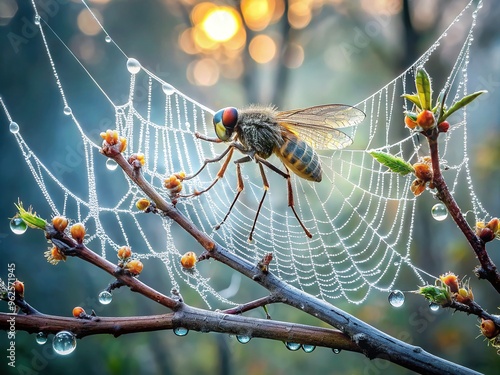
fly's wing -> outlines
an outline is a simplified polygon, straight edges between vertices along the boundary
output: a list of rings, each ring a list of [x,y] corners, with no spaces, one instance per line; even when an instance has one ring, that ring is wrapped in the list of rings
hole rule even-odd
[[[360,110],[352,106],[335,104],[317,106],[301,109],[279,112],[276,117],[277,122],[282,126],[293,133],[306,142],[315,149],[319,150],[324,149],[340,149],[352,144],[352,139],[339,129],[357,125],[365,118],[365,114]]]

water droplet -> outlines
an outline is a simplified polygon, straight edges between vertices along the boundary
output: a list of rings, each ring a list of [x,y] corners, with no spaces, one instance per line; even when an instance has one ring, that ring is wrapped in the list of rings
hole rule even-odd
[[[442,221],[446,219],[448,215],[448,211],[446,207],[443,203],[437,203],[432,207],[431,212],[433,218],[438,221]]]
[[[15,122],[11,121],[9,125],[9,129],[11,133],[15,134],[19,132],[19,125]]]
[[[42,345],[46,343],[47,341],[47,335],[43,332],[39,332],[36,336],[36,340],[37,344]]]
[[[394,266],[399,266],[400,264],[400,262],[396,261],[392,264],[394,264]]]
[[[175,88],[171,85],[167,83],[164,83],[162,86],[162,88],[163,92],[167,95],[171,95],[175,92]]]
[[[64,106],[63,112],[64,114],[69,116],[70,115],[72,114],[72,109],[68,106]]]
[[[75,350],[76,346],[76,338],[71,332],[67,331],[62,331],[57,333],[54,337],[53,342],[53,348],[56,353],[62,355],[67,355],[71,353]]]
[[[185,123],[185,127],[188,129],[189,129],[191,125],[190,122],[186,121]]]
[[[251,337],[246,335],[237,335],[236,337],[237,341],[243,344],[244,344],[248,343],[251,339]]]
[[[341,349],[335,348],[332,349],[332,350],[334,354],[339,354],[341,351]]]
[[[285,342],[285,347],[291,351],[296,351],[300,349],[301,348],[301,344],[297,343],[289,342]]]
[[[109,292],[105,290],[101,292],[100,291],[98,298],[100,303],[104,305],[111,303],[112,299],[112,294]]]
[[[429,305],[430,310],[434,312],[438,311],[440,309],[440,305],[436,303],[432,302]]]
[[[175,327],[173,331],[175,335],[180,336],[186,336],[189,332],[190,331],[186,328],[182,327]]]
[[[395,307],[400,307],[404,304],[405,298],[404,293],[399,290],[393,290],[389,295],[388,299],[390,304]]]
[[[40,15],[35,15],[34,20],[34,24],[36,25],[40,25]]]
[[[16,217],[12,219],[10,223],[10,228],[14,234],[20,235],[25,233],[27,229],[27,225],[21,218],[17,217]]]
[[[304,344],[302,346],[303,351],[307,353],[310,353],[314,351],[316,347],[317,346],[312,345]]]
[[[105,36],[105,41],[106,43],[110,43],[112,40],[110,36],[108,35]]]
[[[108,158],[106,162],[106,168],[111,171],[113,171],[117,169],[118,165],[116,161],[110,158]]]
[[[132,74],[137,74],[141,69],[141,65],[138,60],[137,60],[133,58],[129,58],[127,61],[127,70]]]

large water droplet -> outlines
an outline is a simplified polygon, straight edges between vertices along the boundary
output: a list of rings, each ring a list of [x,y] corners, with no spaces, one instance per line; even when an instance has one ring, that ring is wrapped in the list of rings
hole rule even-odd
[[[141,65],[138,60],[137,60],[133,58],[129,58],[127,61],[127,70],[132,74],[137,74],[141,69]]]
[[[404,304],[405,298],[404,293],[399,290],[394,290],[389,294],[388,299],[390,304],[395,307],[400,307]]]
[[[171,95],[175,92],[175,88],[171,85],[167,83],[164,83],[162,86],[162,88],[163,92],[167,95]]]
[[[182,327],[175,327],[173,331],[175,335],[180,336],[186,336],[189,332],[190,331],[186,328]]]
[[[57,333],[54,337],[53,342],[53,348],[56,353],[62,355],[67,355],[71,353],[75,350],[76,346],[76,338],[71,332],[67,331],[62,331]]]
[[[42,345],[46,343],[47,341],[47,335],[43,332],[39,332],[36,336],[36,340],[37,344]]]
[[[251,339],[251,337],[246,335],[237,335],[236,337],[237,341],[243,344],[244,344],[248,343]]]
[[[111,171],[113,171],[117,169],[118,165],[116,161],[110,158],[108,158],[106,162],[106,168]]]
[[[317,346],[313,345],[303,344],[302,347],[303,351],[307,353],[310,353],[314,351],[316,347]]]
[[[36,25],[40,25],[40,15],[35,15],[34,20],[34,24]]]
[[[443,203],[437,203],[432,207],[431,212],[433,218],[438,221],[442,221],[446,219],[448,215],[448,211],[446,207]]]
[[[19,125],[15,122],[11,121],[9,125],[9,129],[11,133],[15,134],[19,132]]]
[[[64,106],[63,111],[64,114],[68,116],[72,114],[72,110],[71,107],[68,106]]]
[[[301,344],[297,343],[289,342],[285,342],[285,347],[291,351],[296,351],[300,349],[301,348]]]
[[[112,40],[110,36],[108,35],[105,36],[105,41],[106,43],[110,43]]]
[[[332,349],[332,350],[334,354],[339,354],[341,351],[341,349],[335,348]]]
[[[434,312],[438,311],[440,309],[440,305],[436,303],[432,302],[429,305],[430,310]]]
[[[27,229],[27,225],[21,218],[17,217],[16,217],[12,219],[10,223],[10,228],[12,232],[18,235],[24,234],[25,233]]]
[[[111,303],[112,299],[112,294],[109,292],[105,290],[101,292],[100,291],[98,298],[99,302],[104,305]]]

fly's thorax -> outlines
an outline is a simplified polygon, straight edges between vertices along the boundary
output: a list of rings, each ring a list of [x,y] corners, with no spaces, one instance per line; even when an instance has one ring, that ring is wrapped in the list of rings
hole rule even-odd
[[[270,107],[252,107],[238,111],[239,115],[238,124],[236,130],[237,134],[237,138],[242,145],[249,151],[253,151],[262,158],[268,158],[273,152],[276,147],[281,147],[283,140],[281,133],[281,128],[275,119],[276,111]]]
[[[322,180],[322,172],[321,163],[318,155],[314,149],[307,143],[291,132],[285,131],[283,135],[284,142],[279,149],[276,149],[276,153],[286,166],[294,173],[300,177],[307,180],[319,182]]]

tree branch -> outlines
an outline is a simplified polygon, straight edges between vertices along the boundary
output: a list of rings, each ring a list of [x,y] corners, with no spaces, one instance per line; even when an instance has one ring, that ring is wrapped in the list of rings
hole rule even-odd
[[[485,248],[485,242],[480,238],[476,234],[466,221],[458,205],[449,191],[446,183],[442,175],[440,167],[438,148],[438,138],[439,132],[437,128],[434,128],[431,134],[426,135],[430,148],[433,172],[433,180],[434,186],[438,192],[437,196],[447,208],[450,215],[463,233],[480,262],[481,268],[476,269],[476,273],[479,278],[488,280],[499,294],[500,292],[500,273],[498,273],[497,268],[489,256]]]

